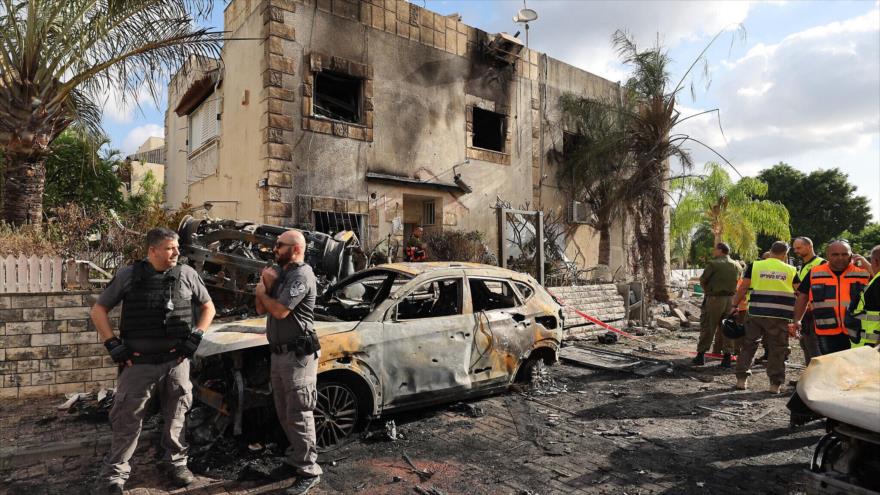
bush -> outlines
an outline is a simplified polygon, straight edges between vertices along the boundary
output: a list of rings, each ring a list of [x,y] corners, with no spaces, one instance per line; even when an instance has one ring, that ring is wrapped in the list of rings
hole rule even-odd
[[[483,243],[483,233],[478,231],[445,230],[439,232],[425,233],[424,240],[428,247],[428,259],[433,261],[485,262],[486,250]]]

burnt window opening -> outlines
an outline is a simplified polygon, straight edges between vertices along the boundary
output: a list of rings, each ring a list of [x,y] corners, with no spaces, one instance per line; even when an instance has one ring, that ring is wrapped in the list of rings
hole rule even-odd
[[[504,147],[506,132],[506,119],[505,115],[475,107],[473,109],[473,132],[472,143],[474,147],[500,152],[504,152]]]
[[[585,137],[580,134],[564,131],[563,134],[563,156],[570,157],[579,150],[585,143]]]
[[[362,123],[362,79],[328,71],[322,71],[315,74],[314,87],[313,114],[331,119],[351,123]]]
[[[404,320],[450,316],[462,314],[462,286],[461,279],[454,279],[436,280],[428,282],[409,293],[397,306],[395,315],[398,320]]]
[[[363,229],[365,224],[364,219],[365,215],[356,214],[319,211],[313,211],[314,219],[314,230],[331,235],[344,231],[353,231],[357,235],[359,239],[366,239]]]

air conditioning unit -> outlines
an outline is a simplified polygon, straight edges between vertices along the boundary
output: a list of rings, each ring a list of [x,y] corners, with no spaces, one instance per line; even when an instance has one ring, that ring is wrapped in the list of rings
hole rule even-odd
[[[585,203],[577,201],[571,201],[568,206],[567,213],[567,219],[569,223],[576,224],[590,224],[593,220],[594,215],[589,205]]]
[[[489,41],[487,48],[487,52],[496,58],[508,64],[514,64],[519,56],[524,46],[520,40],[504,32],[495,34],[491,41]]]

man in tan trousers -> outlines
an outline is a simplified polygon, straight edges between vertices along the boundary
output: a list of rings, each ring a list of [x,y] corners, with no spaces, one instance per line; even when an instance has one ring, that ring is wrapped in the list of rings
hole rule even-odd
[[[724,242],[717,244],[713,251],[714,258],[707,264],[700,278],[700,282],[704,292],[704,297],[700,322],[701,330],[697,348],[697,354],[692,363],[696,365],[705,365],[705,354],[711,347],[714,339],[715,345],[723,350],[723,358],[720,366],[727,368],[731,367],[731,358],[734,348],[733,341],[724,337],[719,326],[722,318],[730,312],[732,298],[735,293],[740,273],[740,267],[729,257],[730,247]]]

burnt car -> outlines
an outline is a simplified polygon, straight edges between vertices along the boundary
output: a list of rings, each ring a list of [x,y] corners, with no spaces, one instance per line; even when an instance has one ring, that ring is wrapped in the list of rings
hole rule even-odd
[[[318,399],[315,415],[318,444],[325,448],[335,445],[350,437],[369,418],[376,418],[391,412],[465,399],[506,389],[516,381],[529,379],[534,371],[555,362],[564,334],[561,307],[531,276],[496,267],[471,263],[430,262],[386,264],[359,272],[330,287],[317,299],[315,328],[322,346],[318,372]],[[227,417],[234,433],[239,435],[252,420],[244,419],[249,409],[271,414],[272,401],[269,377],[269,354],[264,317],[214,325],[206,334],[196,354],[196,389],[198,398]]]

